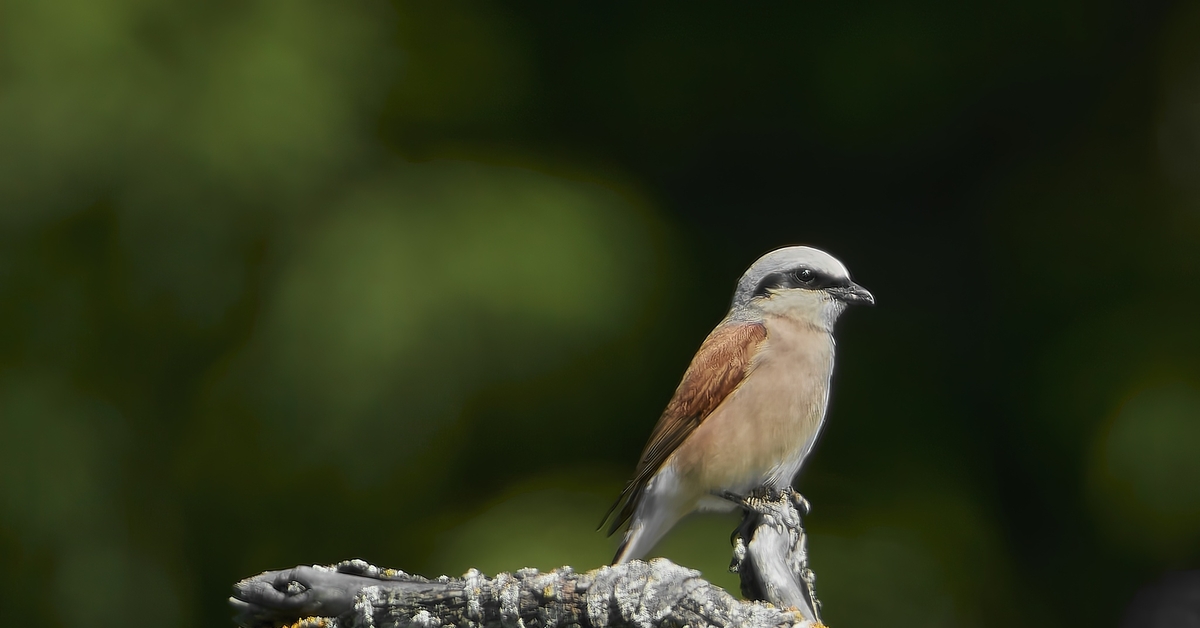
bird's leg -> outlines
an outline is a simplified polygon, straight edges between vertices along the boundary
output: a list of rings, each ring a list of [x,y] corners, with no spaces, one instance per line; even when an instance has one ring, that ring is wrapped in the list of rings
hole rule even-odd
[[[742,506],[747,497],[731,491],[714,491],[713,495]]]
[[[806,516],[811,512],[811,506],[808,500],[789,485],[781,488],[772,486],[760,486],[744,496],[728,491],[721,492],[718,496],[735,503],[747,510],[756,512],[760,514],[777,513],[784,507],[783,501],[787,500],[801,517]]]
[[[734,547],[734,559],[730,566],[730,572],[737,573],[739,561],[739,556],[744,556],[746,542],[752,535],[757,523],[757,518],[753,516],[753,509],[749,508],[747,504],[749,497],[738,494],[731,491],[721,491],[712,493],[716,496],[731,502],[742,508],[744,512],[743,520],[731,533],[730,542]]]

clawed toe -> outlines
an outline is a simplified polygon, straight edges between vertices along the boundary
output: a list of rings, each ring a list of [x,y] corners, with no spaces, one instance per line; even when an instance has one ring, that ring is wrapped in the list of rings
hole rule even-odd
[[[739,505],[744,505],[747,497],[731,491],[722,491],[717,493],[714,493],[716,496]]]
[[[780,487],[772,486],[762,486],[751,491],[751,495],[764,501],[773,502],[777,502],[786,498],[794,500],[798,498],[803,499],[793,487],[789,486]]]
[[[752,512],[763,514],[772,510],[772,505],[778,507],[783,500],[787,500],[802,516],[807,516],[811,510],[811,506],[808,500],[790,486],[782,488],[763,486],[752,490],[748,495],[743,495],[730,491],[714,492],[714,495],[738,505],[743,509]]]
[[[811,511],[811,507],[810,502],[802,495],[792,489],[789,495],[793,506],[795,507],[802,517],[808,516]]]

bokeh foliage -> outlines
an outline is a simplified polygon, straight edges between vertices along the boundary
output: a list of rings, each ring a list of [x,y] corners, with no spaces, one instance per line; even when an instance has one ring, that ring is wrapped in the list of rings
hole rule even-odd
[[[426,574],[605,563],[616,542],[592,530],[624,479],[693,349],[724,311],[735,279],[758,254],[787,243],[813,243],[839,255],[881,303],[844,321],[831,423],[798,485],[814,504],[811,547],[827,618],[834,626],[1067,626],[1114,622],[1139,585],[1200,562],[1200,52],[1200,12],[1191,4],[1022,0],[993,6],[925,0],[742,6],[404,2],[151,2],[147,0],[0,0],[0,608],[14,625],[125,626],[134,607],[162,626],[223,626],[229,584],[263,569],[357,557]],[[726,586],[730,517],[693,517],[659,549]]]

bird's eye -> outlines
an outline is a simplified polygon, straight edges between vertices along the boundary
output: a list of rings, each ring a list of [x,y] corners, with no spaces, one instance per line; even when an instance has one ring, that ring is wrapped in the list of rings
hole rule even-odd
[[[797,277],[799,281],[806,284],[811,283],[815,279],[816,275],[812,270],[808,269],[804,269],[797,273]]]

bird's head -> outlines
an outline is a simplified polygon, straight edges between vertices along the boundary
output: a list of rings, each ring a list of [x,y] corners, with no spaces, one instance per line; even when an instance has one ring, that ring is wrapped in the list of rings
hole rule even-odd
[[[854,304],[874,305],[874,297],[869,291],[852,281],[846,267],[830,254],[815,248],[804,246],[792,246],[775,250],[759,258],[744,274],[738,283],[733,302],[733,312],[752,311],[774,314],[812,317],[830,327],[847,305]]]

